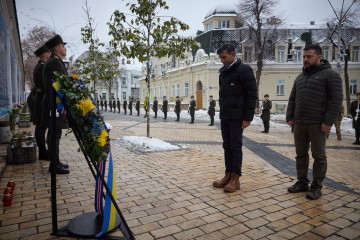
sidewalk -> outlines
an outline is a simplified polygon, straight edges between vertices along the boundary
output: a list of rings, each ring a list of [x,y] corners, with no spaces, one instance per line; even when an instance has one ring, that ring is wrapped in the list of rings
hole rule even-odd
[[[230,194],[212,187],[212,181],[224,175],[222,141],[219,127],[209,127],[207,122],[196,121],[193,125],[184,120],[178,123],[169,118],[166,123],[160,118],[151,124],[151,136],[183,147],[182,150],[141,154],[124,147],[118,139],[124,136],[146,136],[146,124],[144,117],[125,117],[114,115],[113,120],[108,121],[114,127],[110,133],[117,180],[117,200],[127,222],[137,239],[162,239],[170,240],[193,239],[199,240],[244,239],[360,239],[360,147],[351,145],[354,136],[344,136],[341,142],[331,135],[327,145],[328,163],[327,179],[323,191],[323,197],[315,201],[306,200],[304,193],[290,194],[285,189],[295,181],[295,168],[293,140],[291,130],[270,129],[270,134],[260,134],[260,127],[253,126],[245,130],[244,139],[243,175],[240,179],[241,190]],[[0,207],[0,239],[47,239],[54,238],[51,234],[50,176],[48,172],[48,162],[38,160],[35,164],[7,166],[0,180],[0,187],[4,188],[10,179],[16,183],[12,207]],[[58,185],[58,220],[59,228],[66,226],[69,220],[85,212],[93,211],[94,180],[82,154],[78,152],[78,144],[73,135],[69,134],[61,139],[61,159],[69,164],[71,173],[67,175],[57,175]]]

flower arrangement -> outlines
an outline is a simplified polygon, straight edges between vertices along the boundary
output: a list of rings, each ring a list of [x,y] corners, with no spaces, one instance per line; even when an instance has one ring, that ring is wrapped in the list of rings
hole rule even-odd
[[[23,144],[28,145],[30,145],[35,142],[35,139],[31,132],[32,131],[14,131],[16,130],[12,131],[11,144],[13,148],[19,148],[23,147]]]
[[[94,102],[91,98],[90,91],[83,83],[76,74],[69,76],[56,72],[55,73],[58,83],[60,83],[61,87],[60,89],[56,89],[59,97],[60,97],[62,102],[67,106],[74,121],[76,126],[71,126],[79,135],[82,146],[91,160],[97,163],[105,160],[110,150],[110,141],[103,117],[96,107]]]

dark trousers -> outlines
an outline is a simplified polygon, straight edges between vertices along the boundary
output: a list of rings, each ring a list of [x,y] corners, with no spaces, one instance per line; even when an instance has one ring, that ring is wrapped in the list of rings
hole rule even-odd
[[[167,119],[167,112],[164,112],[164,119]]]
[[[327,168],[327,159],[325,150],[326,144],[326,139],[327,133],[321,131],[321,124],[310,124],[306,125],[302,124],[294,124],[294,137],[296,152],[296,161],[297,177],[299,181],[304,182],[309,182],[307,177],[309,164],[309,149],[311,145],[311,150],[312,156],[314,160],[313,167],[313,182],[320,186],[321,186],[326,174]]]
[[[155,115],[155,118],[157,118],[157,111],[154,111]]]
[[[62,133],[62,129],[60,129],[56,128],[55,141],[56,141],[55,148],[55,163],[58,164],[60,162],[59,157],[59,146]],[[48,146],[50,146],[50,143],[52,139],[51,135],[50,134],[49,135],[50,131],[48,131],[47,136]],[[52,153],[50,147],[49,150],[49,156],[52,157]]]
[[[39,149],[39,155],[46,154],[47,154],[46,151],[47,153],[45,138],[46,128],[44,128],[38,125],[36,125],[35,130],[35,137],[37,145]]]
[[[194,114],[191,114],[191,123],[194,123]]]
[[[214,123],[214,116],[212,115],[210,115],[211,124],[213,125]]]
[[[242,120],[237,119],[235,120],[221,120],[221,132],[223,140],[224,155],[226,172],[230,172],[235,173],[240,176],[242,175],[242,170],[241,172],[243,155],[242,149],[243,141],[242,143],[243,137]]]
[[[356,142],[359,142],[360,138],[360,128],[355,128],[355,134]]]
[[[177,120],[179,120],[180,116],[180,112],[176,112]]]
[[[263,121],[264,129],[265,132],[269,132],[269,125],[270,127],[269,121]]]

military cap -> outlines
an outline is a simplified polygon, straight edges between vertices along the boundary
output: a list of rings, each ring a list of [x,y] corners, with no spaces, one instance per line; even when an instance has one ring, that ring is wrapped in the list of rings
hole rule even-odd
[[[49,49],[45,46],[47,45],[44,45],[40,47],[33,53],[38,57],[42,55],[42,54],[49,51]]]
[[[63,42],[63,40],[60,35],[56,34],[58,35],[56,35],[47,41],[45,44],[48,49],[50,49],[57,45],[62,43],[63,44],[64,44],[65,46],[66,42]]]

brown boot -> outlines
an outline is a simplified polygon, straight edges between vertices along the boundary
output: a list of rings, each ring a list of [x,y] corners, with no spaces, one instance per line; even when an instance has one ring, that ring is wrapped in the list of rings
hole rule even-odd
[[[224,177],[221,180],[217,180],[213,182],[213,186],[216,188],[224,188],[224,186],[226,186],[229,182],[231,177],[231,173],[230,172],[226,172]]]
[[[227,192],[235,192],[235,191],[240,189],[239,175],[235,174],[236,173],[231,173],[231,178],[229,183],[224,187],[224,191]]]

